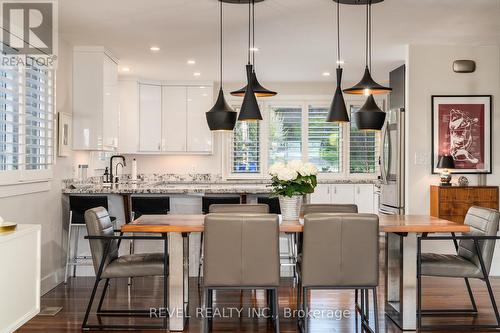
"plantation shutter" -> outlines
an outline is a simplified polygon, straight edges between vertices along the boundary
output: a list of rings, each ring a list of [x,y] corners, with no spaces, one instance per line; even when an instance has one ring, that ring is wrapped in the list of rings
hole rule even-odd
[[[232,135],[232,147],[231,160],[232,172],[241,174],[244,173],[258,173],[261,171],[260,154],[260,126],[259,122],[244,122],[238,121]],[[239,106],[234,110],[239,112]]]
[[[378,143],[379,141],[377,132],[373,132],[359,131],[356,126],[355,122],[350,122],[350,173],[354,174],[375,173],[377,169]],[[351,106],[351,119],[354,112],[358,111],[360,107]]]
[[[302,159],[302,106],[271,106],[269,110],[269,135],[268,139],[269,155],[268,159],[270,166],[277,162],[281,162]]]

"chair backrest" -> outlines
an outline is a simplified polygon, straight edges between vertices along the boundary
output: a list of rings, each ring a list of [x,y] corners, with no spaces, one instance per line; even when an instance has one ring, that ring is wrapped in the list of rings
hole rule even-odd
[[[145,214],[148,215],[162,215],[167,214],[170,210],[170,198],[165,196],[157,197],[148,197],[140,196],[131,198],[132,210],[134,214],[134,220]]]
[[[379,219],[377,215],[371,214],[331,214],[319,213],[305,215],[303,242],[302,273],[302,282],[304,287],[374,287],[378,285],[379,262]]]
[[[209,213],[212,214],[216,213],[217,214],[225,214],[229,213],[234,214],[269,214],[269,206],[266,204],[212,204],[209,208]]]
[[[464,235],[477,236],[497,236],[499,225],[500,213],[495,210],[473,206],[469,209],[466,215],[464,223],[471,226],[471,232]],[[480,268],[480,262],[478,258],[473,240],[462,240],[459,242],[458,255],[471,261]],[[488,273],[488,275],[491,267],[496,240],[484,240],[479,242],[479,247]]]
[[[358,213],[358,209],[357,205],[353,204],[304,204],[303,207],[303,214],[305,215],[315,213]]]
[[[204,242],[204,287],[278,287],[280,280],[279,241],[279,217],[275,214],[210,214],[205,217]]]
[[[88,236],[114,236],[113,225],[107,210],[103,207],[91,208],[85,212],[85,220]],[[109,241],[107,240],[90,240],[90,246],[95,273],[97,274],[107,245]],[[118,257],[118,245],[117,240],[112,240],[109,248],[104,267],[104,270],[109,263]]]
[[[72,213],[71,219],[71,223],[76,224],[85,224],[85,219],[84,215],[87,210],[97,207],[103,207],[108,210],[108,200],[107,196],[81,196],[71,195],[69,198],[69,208]]]
[[[209,212],[209,207],[214,204],[240,204],[241,202],[240,196],[224,197],[215,197],[205,196],[203,197],[202,198],[202,210],[203,214],[208,214]]]
[[[281,214],[281,210],[280,205],[279,198],[275,197],[258,197],[256,201],[260,204],[267,204],[269,207],[269,213],[274,214]]]

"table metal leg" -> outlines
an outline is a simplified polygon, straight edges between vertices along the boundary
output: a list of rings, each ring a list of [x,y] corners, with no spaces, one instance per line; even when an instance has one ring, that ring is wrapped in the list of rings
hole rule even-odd
[[[170,312],[169,325],[169,331],[183,331],[185,326],[187,315],[185,306],[189,290],[187,277],[189,257],[188,256],[188,237],[180,233],[168,233],[169,239],[168,243],[169,251],[169,301],[168,307]]]
[[[386,313],[402,330],[416,330],[416,311],[417,306],[416,291],[416,259],[417,234],[413,233],[405,234],[401,234],[387,233],[386,238]]]

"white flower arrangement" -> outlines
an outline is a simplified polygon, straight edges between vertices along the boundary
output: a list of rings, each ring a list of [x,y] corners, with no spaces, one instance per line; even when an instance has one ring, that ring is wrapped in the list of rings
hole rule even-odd
[[[269,173],[272,177],[272,186],[274,190],[274,194],[289,197],[311,193],[313,193],[317,183],[317,177],[318,169],[313,164],[308,162],[306,163],[297,160],[295,161],[291,161],[286,164],[281,162],[276,163],[269,168]]]

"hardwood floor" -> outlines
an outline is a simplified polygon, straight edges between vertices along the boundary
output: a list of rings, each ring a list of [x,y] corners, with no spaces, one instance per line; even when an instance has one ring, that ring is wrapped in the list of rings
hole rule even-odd
[[[93,278],[79,277],[68,280],[68,285],[61,285],[42,297],[41,307],[58,306],[63,307],[62,311],[54,317],[37,316],[20,329],[18,333],[39,332],[55,333],[60,332],[81,332],[80,327],[94,280]],[[214,301],[216,307],[225,308],[227,315],[230,308],[244,308],[242,318],[218,319],[214,321],[213,332],[275,332],[272,323],[265,319],[248,318],[248,308],[265,307],[266,299],[265,292],[240,291],[224,291],[216,293]],[[311,309],[347,310],[351,317],[338,319],[333,318],[311,319],[310,326],[310,333],[323,332],[361,332],[357,318],[354,315],[354,291],[312,291]],[[137,278],[129,289],[126,279],[116,280],[111,286],[103,308],[146,308],[160,306],[162,294],[162,280],[158,278]],[[463,308],[470,306],[463,280],[443,279],[424,279],[424,308],[433,307]],[[475,280],[472,284],[480,314],[476,317],[427,317],[424,323],[494,323],[494,317],[484,284]],[[296,290],[289,279],[283,279],[279,294],[282,332],[299,332],[295,319],[283,318],[285,308],[296,309]],[[186,332],[201,332],[201,319],[196,318],[196,309],[200,303],[200,293],[197,287],[197,279],[190,280],[190,318]],[[394,324],[384,316],[383,296],[384,292],[382,285],[378,292],[380,308],[381,332],[400,332]],[[124,324],[129,323],[154,323],[156,319],[138,318],[108,317],[101,322],[106,323]],[[495,279],[493,284],[498,300],[500,300],[500,279]],[[91,315],[90,322],[97,323],[96,317]]]

